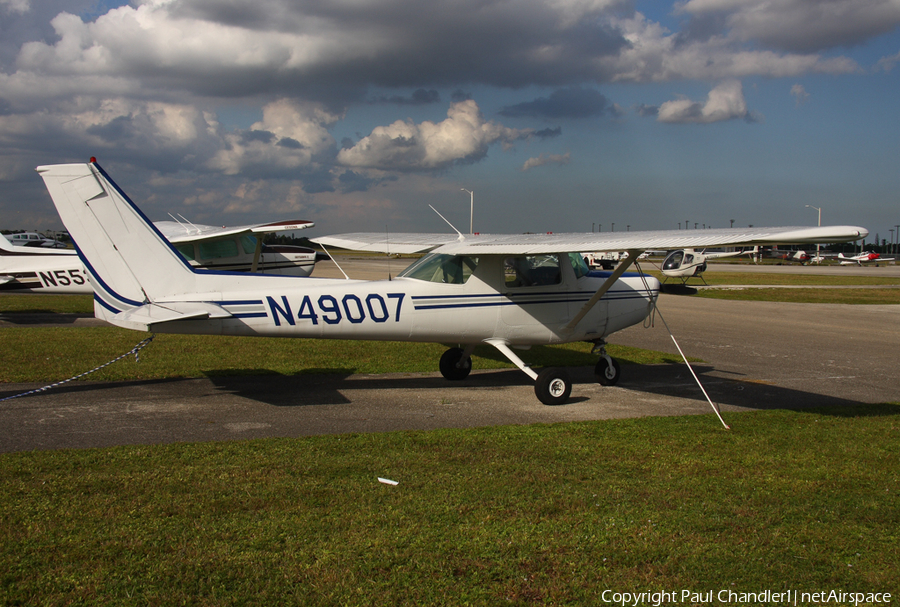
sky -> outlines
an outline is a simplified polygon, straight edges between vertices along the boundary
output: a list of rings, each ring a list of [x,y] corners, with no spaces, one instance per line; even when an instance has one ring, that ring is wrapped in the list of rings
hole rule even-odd
[[[153,221],[180,215],[198,224],[233,225],[289,219],[314,220],[309,236],[355,231],[449,231],[430,204],[462,232],[468,231],[473,191],[475,232],[573,232],[816,224],[820,208],[823,224],[861,225],[880,239],[897,241],[900,217],[900,0],[514,0],[0,0],[0,228],[46,230],[63,227],[35,169],[37,165],[87,161],[92,155]]]

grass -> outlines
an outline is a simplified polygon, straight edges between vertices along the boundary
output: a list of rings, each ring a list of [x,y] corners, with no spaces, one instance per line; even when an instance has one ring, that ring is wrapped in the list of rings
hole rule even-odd
[[[88,379],[100,381],[115,381],[232,375],[323,373],[341,373],[436,372],[438,361],[447,346],[431,343],[352,341],[160,334],[140,355],[140,363],[130,357],[90,375]],[[0,383],[10,383],[59,381],[87,371],[128,351],[149,334],[111,327],[5,327],[0,330]],[[596,364],[597,356],[590,354],[591,344],[580,342],[555,346],[537,346],[522,352],[523,359],[536,366],[583,366]],[[649,364],[681,361],[677,356],[622,346],[608,346],[608,353],[623,363]],[[473,356],[473,367],[477,369],[512,368],[512,364],[493,347],[484,345],[478,348]]]
[[[434,431],[7,454],[0,455],[0,605],[394,605],[601,605],[604,592],[801,590],[900,593],[897,568],[900,563],[900,408],[895,405],[862,405],[857,407],[804,412],[778,411],[733,414],[735,430],[725,432],[703,416]],[[397,487],[379,484],[377,476],[398,480]]]
[[[784,288],[762,288],[755,287],[746,289],[719,289],[715,288],[699,289],[695,296],[699,297],[728,300],[804,303],[871,305],[895,305],[900,304],[900,289],[893,288],[847,289]]]
[[[829,275],[780,273],[733,272],[707,271],[702,275],[704,280],[711,286],[738,285],[759,285],[818,286],[865,286],[900,285],[900,277],[887,276]],[[688,286],[696,286],[703,283],[699,279],[693,278],[689,281]],[[659,271],[653,271],[652,274],[662,281],[664,277]],[[681,280],[669,279],[669,284],[678,284]]]
[[[93,314],[93,297],[89,295],[11,294],[1,294],[0,299],[0,313],[42,313]]]

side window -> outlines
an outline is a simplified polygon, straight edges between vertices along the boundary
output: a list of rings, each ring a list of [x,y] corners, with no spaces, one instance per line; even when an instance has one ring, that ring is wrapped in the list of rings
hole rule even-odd
[[[233,257],[238,255],[238,250],[237,241],[233,239],[223,240],[204,241],[199,243],[200,259],[214,259],[228,257]]]
[[[256,250],[257,242],[257,238],[249,234],[245,234],[240,237],[241,245],[245,254],[254,254]]]
[[[578,253],[568,253],[569,259],[574,271],[576,279],[580,278],[586,275],[590,272],[590,269],[584,257],[583,257]]]
[[[478,257],[454,256],[442,254],[432,254],[424,257],[401,272],[398,276],[433,282],[452,284],[465,284],[474,272],[478,262]]]
[[[504,263],[504,269],[505,287],[512,288],[555,285],[561,283],[561,275],[558,255],[520,256],[507,258]]]
[[[180,244],[175,247],[178,252],[188,261],[195,261],[194,244]]]

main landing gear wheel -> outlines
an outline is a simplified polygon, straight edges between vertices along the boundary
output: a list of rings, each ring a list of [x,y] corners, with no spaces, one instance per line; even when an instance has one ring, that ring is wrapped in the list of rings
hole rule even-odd
[[[467,356],[464,362],[460,364],[461,359],[463,358],[464,352],[461,348],[454,348],[447,349],[440,359],[439,366],[441,374],[448,380],[455,381],[465,379],[470,373],[472,366],[471,358]]]
[[[601,357],[595,367],[595,376],[599,384],[606,386],[612,386],[616,385],[620,377],[620,368],[619,364],[616,360],[611,358]]]
[[[571,393],[572,387],[572,382],[568,373],[565,369],[559,368],[545,368],[538,375],[536,381],[534,390],[537,397],[543,404],[552,406],[561,404],[567,401]]]

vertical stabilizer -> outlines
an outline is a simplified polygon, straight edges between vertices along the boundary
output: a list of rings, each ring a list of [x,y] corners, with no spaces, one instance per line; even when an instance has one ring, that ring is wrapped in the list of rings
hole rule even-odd
[[[95,289],[96,310],[102,307],[114,314],[161,298],[195,291],[195,273],[155,227],[96,163],[84,164],[52,165],[37,167],[63,222],[70,234],[89,273]]]

